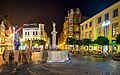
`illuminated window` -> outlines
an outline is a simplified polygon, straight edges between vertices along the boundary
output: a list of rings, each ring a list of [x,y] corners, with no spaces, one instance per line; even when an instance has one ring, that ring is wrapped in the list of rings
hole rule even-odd
[[[98,35],[102,34],[101,33],[101,28],[98,28]]]
[[[92,31],[93,30],[89,31],[89,38],[92,39]]]
[[[118,8],[114,10],[113,11],[113,18],[117,16],[118,16]]]
[[[92,27],[92,22],[90,22],[89,25],[89,27]]]
[[[73,19],[71,18],[69,18],[69,23],[73,23]]]
[[[79,34],[76,34],[76,38],[78,41],[79,38]]]
[[[109,13],[105,14],[105,21],[108,20],[109,20]]]
[[[73,31],[73,26],[69,26],[69,31]]]
[[[98,23],[101,23],[101,17],[98,18]]]
[[[79,26],[76,26],[76,31],[79,31]]]
[[[84,39],[84,34],[82,32],[82,39]]]
[[[88,36],[88,32],[85,32],[85,36],[87,39]]]
[[[113,23],[112,26],[112,37],[116,37],[118,34],[118,23]]]
[[[108,37],[109,33],[109,26],[104,26],[104,36],[107,37]]]

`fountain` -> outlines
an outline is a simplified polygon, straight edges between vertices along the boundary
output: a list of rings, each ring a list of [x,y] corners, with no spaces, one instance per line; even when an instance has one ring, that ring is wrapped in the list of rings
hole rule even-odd
[[[66,50],[62,51],[58,50],[60,51],[58,51],[56,43],[56,37],[57,31],[55,29],[55,25],[56,25],[54,21],[53,24],[53,31],[51,32],[52,36],[52,50],[48,51],[48,57],[47,62],[63,62],[69,60],[68,53],[68,51],[64,51]]]

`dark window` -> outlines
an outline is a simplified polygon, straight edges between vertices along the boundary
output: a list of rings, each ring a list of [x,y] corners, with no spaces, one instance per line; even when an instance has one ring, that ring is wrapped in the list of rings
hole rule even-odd
[[[82,26],[82,31],[84,28],[84,26]]]
[[[29,36],[29,31],[28,34]]]
[[[101,23],[101,17],[98,18],[98,23]]]
[[[37,32],[36,30],[36,34],[37,36]]]
[[[87,29],[88,25],[87,23],[85,28]]]
[[[33,34],[34,36],[34,32],[33,30]]]
[[[41,35],[43,35],[43,31],[41,31]]]
[[[113,11],[113,17],[119,16],[118,15],[118,8],[114,10]]]
[[[79,18],[76,18],[76,23],[79,23]]]
[[[27,35],[27,32],[25,32],[25,35]]]
[[[105,14],[105,21],[108,20],[109,20],[109,13]]]
[[[90,22],[89,27],[93,26],[92,25],[92,22]]]

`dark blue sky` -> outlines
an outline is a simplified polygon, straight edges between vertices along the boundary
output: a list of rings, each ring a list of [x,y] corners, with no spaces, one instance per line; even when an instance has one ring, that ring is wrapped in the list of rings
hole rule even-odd
[[[71,9],[72,8],[80,8],[81,11],[83,15],[90,17],[91,17],[103,10],[111,5],[115,3],[120,0],[58,0],[60,1],[56,0],[0,0],[0,14],[3,15],[9,15],[8,19],[9,19],[10,22],[14,25],[19,25],[19,26],[24,23],[30,23],[37,22],[44,23],[45,25],[45,29],[47,32],[49,37],[50,35],[51,30],[52,32],[52,21],[55,21],[57,25],[56,28],[59,33],[58,32],[58,36],[59,34],[62,29],[63,24],[65,16],[67,16],[67,10]]]

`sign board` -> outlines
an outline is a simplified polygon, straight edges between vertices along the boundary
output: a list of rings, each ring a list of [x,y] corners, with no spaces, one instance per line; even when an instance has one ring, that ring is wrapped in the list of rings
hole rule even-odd
[[[102,25],[102,26],[106,26],[110,25],[110,21],[108,20],[106,21],[104,21]]]

